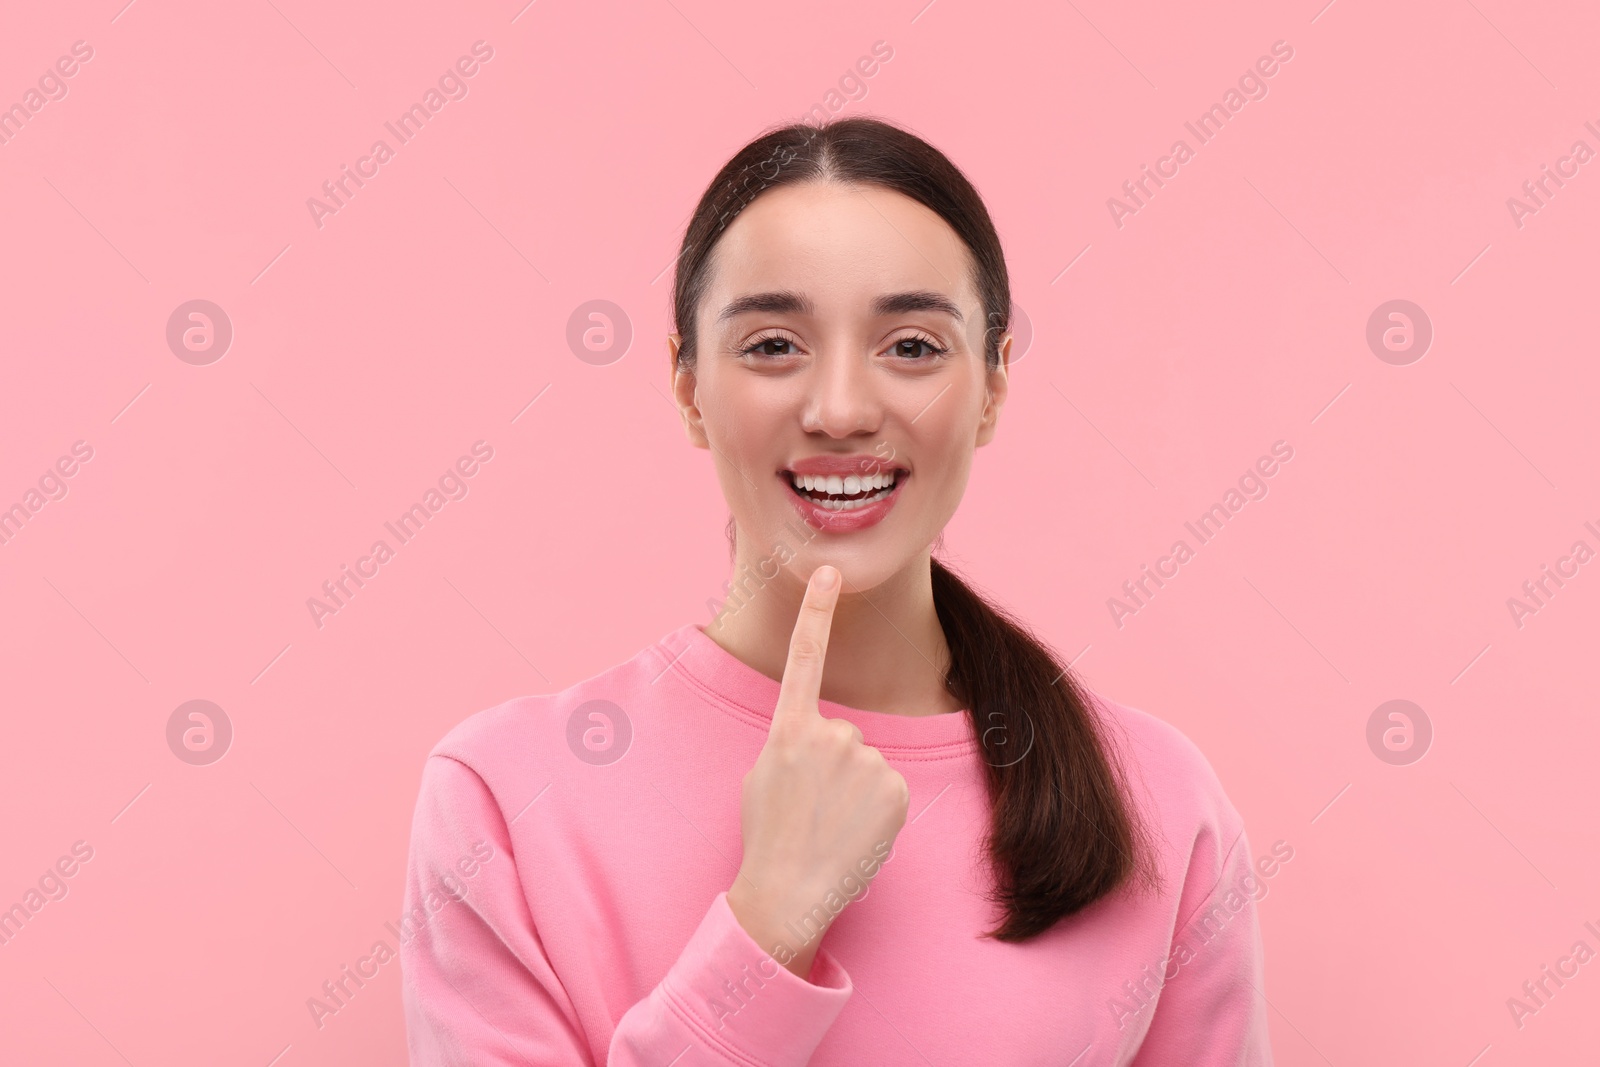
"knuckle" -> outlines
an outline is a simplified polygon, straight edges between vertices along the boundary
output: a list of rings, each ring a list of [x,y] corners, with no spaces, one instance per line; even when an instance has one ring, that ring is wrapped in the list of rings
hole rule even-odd
[[[791,660],[798,665],[811,666],[821,661],[823,650],[821,644],[814,638],[808,635],[797,635],[791,643],[790,654]]]
[[[804,732],[799,723],[786,719],[773,724],[765,747],[772,752],[772,757],[781,763],[792,759],[798,746],[803,742]]]
[[[891,797],[902,812],[906,809],[909,803],[909,787],[904,777],[896,771],[890,771],[890,777],[887,782],[887,789]]]

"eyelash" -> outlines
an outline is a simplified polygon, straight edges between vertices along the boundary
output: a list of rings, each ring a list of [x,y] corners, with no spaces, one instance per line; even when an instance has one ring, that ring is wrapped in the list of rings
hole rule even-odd
[[[907,341],[917,341],[927,346],[932,355],[909,360],[911,362],[932,363],[944,358],[950,350],[940,346],[925,334],[918,332],[898,339],[890,347],[897,346]],[[743,356],[751,356],[763,345],[772,341],[783,341],[793,344],[791,339],[779,333],[762,334],[738,352]],[[776,356],[765,357],[775,359],[782,357]]]

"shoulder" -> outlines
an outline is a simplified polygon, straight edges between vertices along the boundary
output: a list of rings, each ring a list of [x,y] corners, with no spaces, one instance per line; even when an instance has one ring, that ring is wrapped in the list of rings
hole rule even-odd
[[[444,757],[471,769],[493,789],[497,782],[509,778],[521,781],[566,753],[567,740],[575,722],[578,736],[596,724],[624,730],[629,713],[641,711],[652,680],[665,666],[666,658],[659,640],[643,648],[628,659],[553,693],[517,696],[469,714],[447,731],[428,753],[429,765]]]
[[[1213,766],[1195,742],[1174,725],[1156,715],[1091,691],[1087,691],[1099,717],[1111,755],[1119,761],[1131,787],[1145,794],[1159,812],[1159,821],[1166,825],[1185,824],[1190,831],[1202,827],[1237,830],[1243,823]]]

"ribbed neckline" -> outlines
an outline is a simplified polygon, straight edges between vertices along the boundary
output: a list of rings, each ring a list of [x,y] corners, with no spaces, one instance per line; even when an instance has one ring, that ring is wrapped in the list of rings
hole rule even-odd
[[[662,637],[655,646],[663,655],[662,669],[680,676],[721,709],[763,733],[770,729],[771,719],[781,687],[780,683],[745,663],[713,641],[698,624],[688,623]],[[822,699],[818,708],[825,717],[846,719],[861,728],[863,740],[886,754],[921,760],[963,757],[978,751],[967,710],[924,716],[910,716],[860,709]]]

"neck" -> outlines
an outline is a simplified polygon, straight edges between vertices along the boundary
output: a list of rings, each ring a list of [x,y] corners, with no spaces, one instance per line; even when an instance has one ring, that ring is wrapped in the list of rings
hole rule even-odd
[[[963,707],[943,683],[950,660],[948,646],[933,603],[930,554],[926,549],[899,572],[868,590],[854,584],[847,570],[831,622],[820,698],[858,709],[914,716],[957,712]],[[810,573],[800,577],[775,563],[772,554],[752,551],[741,530],[736,541],[733,589],[718,616],[703,630],[709,638],[745,664],[776,680],[782,679],[791,637]]]

